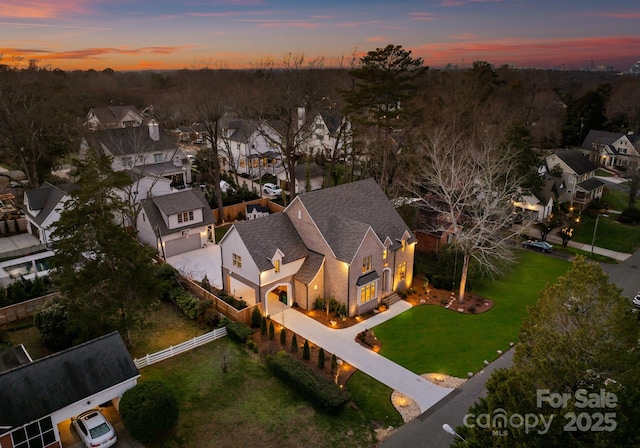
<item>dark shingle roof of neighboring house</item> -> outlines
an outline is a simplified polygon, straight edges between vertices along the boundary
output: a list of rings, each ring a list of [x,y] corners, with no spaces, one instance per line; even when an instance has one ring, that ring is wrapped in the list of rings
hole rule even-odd
[[[316,277],[324,261],[324,255],[311,251],[308,252],[309,255],[302,265],[298,271],[293,277],[307,286]]]
[[[307,168],[307,164],[300,164],[295,166],[294,170],[295,174],[295,178],[299,181],[304,181],[306,178],[307,169],[309,167],[310,178],[324,177],[324,171],[319,165],[314,162],[311,162]]]
[[[69,405],[84,399],[104,390],[138,377],[139,373],[132,360],[121,337],[116,331],[109,334],[58,353],[37,360],[0,374],[0,425],[18,427],[46,416]]]
[[[156,141],[151,138],[148,125],[147,126],[133,127],[101,130],[88,133],[85,137],[89,146],[95,149],[108,150],[115,156],[122,156],[165,151],[172,150],[178,151],[177,143],[167,136],[163,129],[159,127],[159,140]]]
[[[624,135],[624,134],[612,132],[596,130],[590,130],[582,144],[581,148],[586,150],[590,150],[594,149],[592,144],[606,145],[610,145],[612,144]]]
[[[383,244],[388,237],[392,241],[391,250],[397,249],[400,245],[400,241],[406,231],[413,238],[412,234],[392,204],[374,180],[370,178],[364,180],[306,193],[297,196],[293,201],[301,201],[337,258],[351,263],[367,230],[370,226]]]
[[[10,348],[0,352],[0,373],[1,373],[28,363],[32,361],[23,344]]]
[[[198,189],[192,189],[154,197],[141,201],[142,206],[152,228],[159,232],[160,235],[165,235],[182,231],[191,228],[215,224],[215,219],[203,192]],[[173,229],[169,229],[164,220],[160,211],[162,210],[166,216],[203,208],[203,222],[196,222]]]
[[[128,105],[126,106],[112,106],[100,108],[93,108],[90,110],[97,118],[102,126],[107,126],[115,124],[120,124],[130,111],[136,115],[141,116],[138,112],[134,106]]]
[[[343,121],[343,117],[339,114],[331,110],[324,110],[320,112],[321,116],[330,133],[330,134],[334,134],[340,127]]]
[[[270,260],[278,249],[284,254],[283,263],[288,263],[308,256],[308,251],[304,243],[286,214],[282,213],[275,213],[256,220],[243,221],[235,223],[234,227],[242,239],[258,268],[261,272],[271,270],[274,266]]]
[[[604,182],[594,177],[586,180],[577,184],[578,187],[586,191],[592,191],[604,185]]]
[[[24,208],[24,212],[38,225],[42,224],[44,221],[53,211],[67,192],[71,190],[74,186],[70,185],[63,187],[58,187],[47,182],[44,182],[38,189],[30,190],[25,192],[29,206]],[[34,211],[39,210],[41,211],[37,214],[32,214],[29,209],[29,208]]]
[[[233,129],[233,131],[229,137],[229,140],[243,143],[247,143],[252,135],[260,129],[261,122],[257,120],[245,119],[234,117],[225,116],[220,119],[219,124],[222,129]]]
[[[596,170],[597,168],[594,164],[587,159],[580,150],[571,148],[570,149],[558,150],[555,154],[564,162],[578,175],[580,175]]]

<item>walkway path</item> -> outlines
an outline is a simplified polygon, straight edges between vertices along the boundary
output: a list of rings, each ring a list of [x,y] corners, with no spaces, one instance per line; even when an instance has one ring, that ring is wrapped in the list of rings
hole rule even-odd
[[[409,309],[411,305],[404,301],[398,301],[387,310],[353,326],[343,329],[332,329],[294,309],[289,308],[280,313],[272,315],[271,319],[281,324],[302,337],[332,353],[352,366],[413,400],[419,405],[421,412],[425,412],[454,390],[436,385],[416,374],[369,349],[362,346],[355,341],[355,336],[366,329],[370,329],[379,324]]]

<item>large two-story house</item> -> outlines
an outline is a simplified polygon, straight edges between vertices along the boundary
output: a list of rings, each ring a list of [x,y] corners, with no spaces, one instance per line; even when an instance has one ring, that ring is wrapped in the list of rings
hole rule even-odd
[[[588,203],[595,199],[602,197],[604,186],[604,182],[596,178],[595,175],[597,168],[579,149],[561,149],[545,158],[547,171],[553,174],[555,167],[560,167],[561,173],[562,183],[557,194],[560,202],[569,202],[574,206],[580,209],[584,209]]]
[[[352,141],[351,124],[344,116],[339,114],[333,110],[324,110],[317,113],[312,116],[307,124],[306,110],[302,107],[298,109],[298,125],[301,130],[299,134],[302,140],[299,146],[302,153],[313,155],[324,154],[328,159],[339,157],[346,157],[351,153]]]
[[[623,168],[632,164],[640,164],[640,136],[633,134],[627,134],[595,130],[590,130],[581,147],[582,151],[589,160],[596,165],[606,167],[619,168]]]
[[[38,238],[41,244],[47,248],[52,242],[52,234],[55,229],[55,224],[58,220],[66,202],[70,200],[69,190],[73,186],[56,186],[45,181],[38,189],[26,190],[24,197],[24,206],[23,210],[27,221],[27,232]]]
[[[414,255],[416,239],[379,186],[372,178],[360,181],[298,195],[283,211],[255,220],[235,223],[220,241],[222,259],[223,283],[225,290],[251,304],[262,303],[264,313],[274,314],[295,303],[303,309],[312,309],[316,298],[334,298],[345,305],[350,316],[365,313],[378,306],[385,297],[396,291],[412,286]]]

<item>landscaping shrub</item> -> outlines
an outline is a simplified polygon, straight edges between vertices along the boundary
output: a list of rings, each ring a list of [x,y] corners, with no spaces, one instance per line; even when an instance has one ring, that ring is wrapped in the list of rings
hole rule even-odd
[[[299,393],[306,399],[323,411],[331,413],[339,412],[351,398],[347,391],[342,389],[334,383],[319,375],[297,359],[283,350],[273,355],[268,356],[265,361],[268,368],[280,379]]]
[[[316,310],[324,310],[326,305],[325,303],[325,299],[323,298],[316,298],[313,305],[313,309]]]
[[[273,322],[271,321],[269,325],[269,338],[270,340],[274,340],[275,336],[275,328]]]
[[[286,344],[286,332],[285,328],[282,328],[280,332],[280,342],[282,346],[285,346]]]
[[[267,320],[265,316],[262,316],[261,321],[260,329],[261,331],[261,335],[264,336],[267,334]]]
[[[244,300],[236,298],[229,294],[225,291],[214,288],[212,288],[212,291],[217,297],[233,307],[237,310],[241,310],[248,307],[247,303]]]
[[[253,332],[250,327],[243,323],[230,320],[225,318],[224,320],[227,330],[227,332],[230,338],[238,343],[245,344]]]
[[[337,306],[336,311],[336,315],[339,317],[347,317],[348,313],[347,312],[346,304],[342,303],[341,303]]]
[[[309,360],[310,358],[310,349],[308,341],[306,339],[303,348],[303,359],[305,360]]]
[[[636,208],[628,208],[623,211],[618,220],[623,223],[631,223],[635,224],[640,222],[640,209]]]
[[[324,370],[325,360],[325,354],[323,348],[320,348],[318,354],[318,367],[320,370]]]
[[[34,314],[34,324],[39,332],[40,339],[44,346],[51,351],[57,351],[72,347],[75,338],[75,335],[70,328],[68,312],[65,306],[61,303],[56,301],[42,307]]]
[[[137,440],[144,443],[155,440],[176,424],[179,416],[179,407],[178,402],[173,392],[162,383],[157,381],[151,381],[139,384],[125,392],[120,402],[119,411],[122,421],[129,432]]]
[[[200,299],[194,296],[188,292],[179,287],[175,287],[170,290],[169,296],[171,301],[182,310],[184,314],[192,320],[196,319],[198,315],[199,305]]]
[[[258,307],[254,307],[254,308],[251,315],[251,327],[253,328],[257,328],[261,327],[262,315]]]
[[[476,307],[472,305],[473,306],[468,306],[466,310],[467,310],[467,312],[471,313],[475,313],[476,311]]]
[[[292,337],[291,343],[291,347],[290,349],[291,353],[296,353],[298,352],[298,348],[297,337],[295,333],[294,333]]]
[[[337,362],[337,358],[335,354],[333,354],[331,358],[331,373],[334,374],[337,372],[338,366]]]

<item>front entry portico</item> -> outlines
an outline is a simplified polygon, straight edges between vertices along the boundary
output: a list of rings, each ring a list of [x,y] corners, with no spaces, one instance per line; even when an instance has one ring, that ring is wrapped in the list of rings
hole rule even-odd
[[[267,306],[265,311],[267,315],[274,315],[282,312],[289,307],[291,303],[290,284],[279,284],[266,293],[266,302]]]

